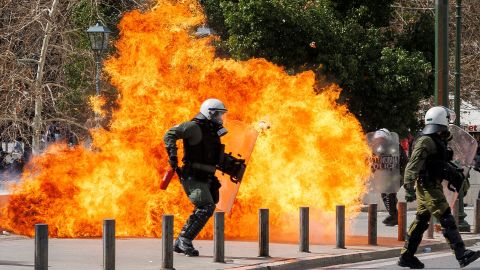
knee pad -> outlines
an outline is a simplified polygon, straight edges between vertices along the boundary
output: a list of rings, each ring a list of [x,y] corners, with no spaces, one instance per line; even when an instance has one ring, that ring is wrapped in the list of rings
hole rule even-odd
[[[202,208],[206,209],[207,214],[210,216],[212,216],[215,210],[216,206],[215,204],[208,204],[206,205]]]
[[[422,224],[426,223],[428,226],[429,220],[430,222],[431,215],[427,214],[423,214],[421,215],[416,215],[416,219],[417,219],[419,223],[424,223]]]
[[[452,229],[457,229],[456,222],[452,214],[451,215],[451,210],[449,207],[440,218],[440,220],[439,220],[442,227],[447,230]]]
[[[213,204],[208,204],[203,206],[195,208],[195,215],[199,217],[200,219],[204,220],[208,220],[213,214],[215,209],[215,205]]]
[[[418,229],[421,233],[422,233],[428,229],[430,219],[430,215],[417,215],[416,217],[416,221]]]

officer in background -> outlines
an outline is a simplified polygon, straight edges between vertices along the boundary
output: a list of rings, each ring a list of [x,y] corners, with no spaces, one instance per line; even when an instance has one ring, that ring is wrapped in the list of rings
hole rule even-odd
[[[407,239],[403,248],[398,262],[398,266],[420,269],[424,268],[424,264],[414,255],[422,239],[423,234],[428,228],[431,215],[435,216],[440,222],[443,234],[453,251],[461,267],[466,266],[480,257],[480,251],[473,251],[466,248],[457,228],[456,223],[444,194],[441,182],[444,178],[458,190],[464,179],[464,174],[447,162],[450,155],[447,144],[451,137],[448,127],[449,123],[453,121],[455,116],[452,111],[439,105],[428,110],[425,116],[425,126],[420,137],[416,141],[404,174],[404,186],[406,193],[406,201],[411,202],[417,199],[417,209],[416,218],[409,227]]]
[[[219,193],[220,183],[215,174],[216,166],[218,166],[222,157],[224,149],[221,143],[220,137],[226,134],[227,130],[223,126],[223,115],[228,111],[223,103],[217,99],[208,99],[201,105],[200,113],[191,120],[171,128],[164,136],[164,140],[169,158],[169,162],[172,168],[179,173],[182,185],[189,199],[195,207],[195,209],[186,222],[175,242],[174,248],[175,252],[182,253],[188,256],[199,256],[199,252],[193,246],[192,242],[200,232],[213,214],[219,199]],[[183,140],[184,150],[184,156],[183,160],[184,166],[180,169],[178,166],[178,162],[176,141],[181,139]]]
[[[374,132],[371,144],[373,154],[381,161],[385,157],[395,164],[384,164],[388,166],[383,166],[383,164],[377,165],[379,168],[386,167],[397,170],[398,176],[399,178],[403,176],[404,170],[408,160],[407,156],[403,148],[397,140],[395,140],[393,135],[398,138],[397,134],[385,128],[383,128]],[[398,224],[397,197],[397,190],[393,190],[389,188],[380,194],[389,215],[382,221],[386,226],[394,226]],[[392,187],[398,185],[398,189],[401,186],[401,181],[394,177],[384,177],[383,181],[395,181],[400,182],[396,184],[392,183],[384,185]],[[388,157],[392,157],[391,150],[396,148],[395,152],[397,152],[396,156],[397,158],[388,159]]]
[[[388,216],[381,222],[388,226],[393,226],[398,225],[398,217],[397,204],[398,200],[396,191],[391,193],[381,193],[382,200],[385,205],[386,210],[387,208]],[[400,154],[399,165],[400,173],[402,176],[408,161],[407,155],[403,149],[403,148],[399,143],[398,150]],[[382,133],[385,133],[387,137],[391,137],[389,129],[383,128],[375,132],[375,136],[381,136],[382,136]],[[379,135],[376,133],[380,133]]]

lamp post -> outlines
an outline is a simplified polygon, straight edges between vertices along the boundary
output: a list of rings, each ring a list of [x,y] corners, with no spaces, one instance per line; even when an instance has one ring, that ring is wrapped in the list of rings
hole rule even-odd
[[[101,64],[101,60],[103,52],[108,48],[108,43],[109,35],[111,31],[108,27],[104,26],[100,21],[97,21],[96,25],[89,27],[87,31],[86,31],[89,37],[92,49],[94,53],[96,66],[96,74],[95,79],[96,93],[97,97],[100,93],[100,88],[99,84],[100,80]]]
[[[461,104],[460,100],[461,84],[461,32],[462,18],[461,14],[462,8],[462,0],[456,0],[456,31],[455,54],[455,83],[454,102],[454,106],[455,112],[457,116],[455,122],[456,126],[460,126],[460,108]],[[459,219],[458,223],[459,231],[464,232],[470,232],[470,225],[465,219],[467,215],[464,210],[464,197],[463,186],[459,193]]]

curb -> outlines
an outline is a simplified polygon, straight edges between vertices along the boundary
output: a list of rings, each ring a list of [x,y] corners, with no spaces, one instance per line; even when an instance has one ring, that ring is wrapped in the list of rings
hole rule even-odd
[[[273,270],[271,269],[280,270],[295,270],[310,269],[314,268],[345,264],[349,264],[367,261],[392,258],[399,256],[401,248],[390,248],[385,250],[375,251],[359,251],[359,252],[330,256],[316,256],[281,260],[273,262],[254,265],[230,268],[228,269],[243,270]],[[432,251],[437,251],[449,249],[448,243],[442,242],[441,243],[437,243],[422,245],[418,248],[421,250],[426,247],[430,247]],[[473,238],[464,240],[466,246],[471,246],[480,241],[480,238]]]

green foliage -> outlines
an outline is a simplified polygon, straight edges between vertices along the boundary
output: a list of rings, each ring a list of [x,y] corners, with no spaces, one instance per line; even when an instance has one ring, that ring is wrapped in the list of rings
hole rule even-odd
[[[89,111],[88,96],[95,94],[94,79],[95,66],[93,57],[85,57],[86,53],[91,53],[91,45],[86,30],[99,19],[111,29],[113,33],[111,34],[110,39],[115,38],[118,33],[116,27],[123,13],[133,8],[135,4],[132,2],[126,3],[125,1],[109,0],[102,1],[96,7],[91,0],[81,0],[71,9],[70,17],[75,30],[70,33],[72,40],[76,40],[74,44],[77,49],[72,54],[68,56],[64,69],[67,86],[71,89],[59,98],[58,106],[62,110],[66,110],[71,109],[79,111]],[[102,93],[107,99],[107,103],[116,98],[116,90],[102,82]],[[113,51],[113,45],[108,50]]]
[[[418,102],[423,96],[421,89],[427,89],[429,84],[428,77],[431,73],[431,64],[426,61],[421,52],[410,52],[400,48],[393,49],[386,46],[381,52],[381,56],[374,69],[375,75],[370,84],[372,87],[369,94],[371,98],[366,100],[365,108],[378,110],[380,113],[373,111],[366,111],[366,114],[370,116],[369,122],[375,125],[367,127],[371,131],[385,126],[394,128],[401,133],[406,133],[409,128],[414,128],[418,125],[418,121],[409,114],[404,112],[416,112],[418,107]],[[396,120],[393,125],[386,121]]]
[[[199,0],[199,2],[203,5],[205,14],[208,14],[207,19],[207,24],[210,25],[215,26],[215,31],[218,35],[224,39],[227,37],[227,29],[225,25],[225,20],[224,15],[221,8],[220,9],[221,0]]]
[[[202,0],[210,26],[220,33],[232,56],[238,59],[245,59],[253,57],[263,57],[275,63],[285,66],[286,70],[296,72],[311,68],[336,82],[343,88],[342,99],[348,103],[351,111],[358,117],[367,132],[383,126],[406,135],[408,128],[415,128],[417,124],[415,113],[420,99],[425,95],[431,95],[431,63],[429,53],[433,52],[430,46],[423,43],[431,40],[423,35],[428,32],[430,20],[425,14],[405,29],[404,33],[396,34],[388,28],[391,16],[393,0],[267,0],[263,1],[249,0],[230,1],[226,0]]]
[[[332,5],[337,12],[337,16],[340,18],[353,18],[360,24],[364,26],[388,26],[391,18],[392,9],[391,5],[396,1],[394,0],[331,0]]]
[[[409,51],[417,51],[422,52],[424,56],[433,67],[435,62],[435,57],[434,53],[435,49],[435,26],[433,13],[425,12],[414,18],[412,18],[405,28],[403,32],[398,35],[398,45]],[[428,86],[423,93],[427,96],[431,95],[431,91],[434,87],[434,75],[432,72],[428,79]]]

